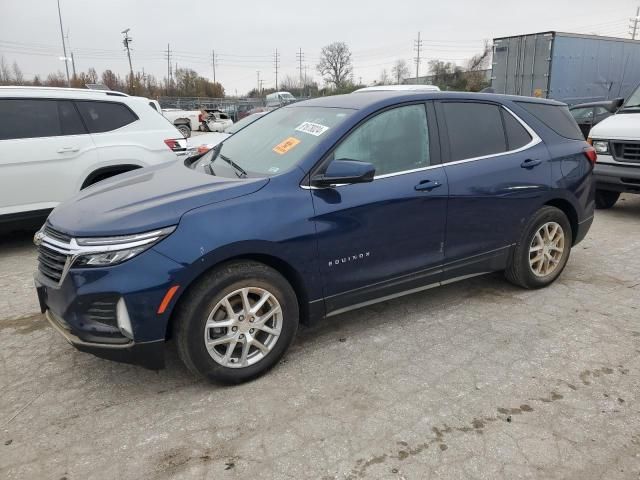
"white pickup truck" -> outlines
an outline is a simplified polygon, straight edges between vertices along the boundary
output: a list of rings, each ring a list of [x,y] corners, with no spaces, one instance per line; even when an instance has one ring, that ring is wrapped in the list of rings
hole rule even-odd
[[[189,138],[193,130],[199,131],[222,132],[234,123],[226,114],[218,110],[202,109],[204,110],[185,110],[173,108],[161,109],[160,105],[156,100],[146,99],[149,103],[149,105],[164,116],[168,120],[182,133],[185,138]]]

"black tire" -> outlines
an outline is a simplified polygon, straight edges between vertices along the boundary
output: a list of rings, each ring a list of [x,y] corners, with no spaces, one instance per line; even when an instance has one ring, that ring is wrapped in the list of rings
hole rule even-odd
[[[554,282],[562,272],[569,258],[573,236],[571,225],[565,213],[556,207],[546,206],[536,212],[526,224],[516,245],[513,250],[505,272],[506,278],[513,284],[529,289],[543,288]],[[547,275],[543,276],[537,276],[530,264],[530,249],[536,234],[548,222],[554,222],[561,226],[564,233],[564,244],[561,256],[554,270]]]
[[[189,125],[183,124],[179,124],[181,125],[176,125],[176,127],[184,137],[185,138],[190,138],[191,134],[191,129]]]
[[[595,205],[597,209],[608,209],[614,206],[621,194],[620,192],[607,190],[603,190],[597,189],[595,195]]]
[[[174,328],[178,354],[189,370],[214,382],[229,384],[235,384],[250,380],[263,374],[273,367],[285,353],[294,338],[299,321],[299,312],[297,299],[294,291],[286,279],[275,270],[261,263],[250,261],[235,261],[223,265],[208,273],[189,289],[185,298],[181,299],[174,318]],[[252,365],[234,368],[225,366],[215,360],[206,348],[204,338],[205,326],[208,317],[218,303],[234,291],[246,287],[254,287],[266,290],[276,298],[282,310],[280,334],[272,348],[263,358]]]

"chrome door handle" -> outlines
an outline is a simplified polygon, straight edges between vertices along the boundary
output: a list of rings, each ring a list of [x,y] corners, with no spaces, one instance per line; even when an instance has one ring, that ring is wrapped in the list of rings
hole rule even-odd
[[[79,147],[63,147],[58,150],[57,149],[57,153],[72,153],[77,152],[79,151]]]

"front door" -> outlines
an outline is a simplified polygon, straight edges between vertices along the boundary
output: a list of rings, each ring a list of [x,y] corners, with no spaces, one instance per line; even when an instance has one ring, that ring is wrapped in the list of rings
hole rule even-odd
[[[430,135],[432,111],[428,117],[425,103],[394,107],[367,119],[336,147],[330,159],[345,159],[369,162],[376,167],[374,182],[311,190],[314,204],[320,266],[324,282],[327,313],[333,313],[380,298],[422,288],[439,281],[442,260],[448,188],[445,172],[438,162],[438,151]]]

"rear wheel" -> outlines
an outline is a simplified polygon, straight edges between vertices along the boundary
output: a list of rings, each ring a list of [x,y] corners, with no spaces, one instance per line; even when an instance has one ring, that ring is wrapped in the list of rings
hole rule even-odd
[[[191,129],[188,125],[184,124],[181,124],[176,126],[176,127],[180,132],[183,136],[185,138],[190,138],[191,134]]]
[[[605,190],[601,190],[597,189],[595,195],[595,202],[596,208],[601,209],[608,209],[614,206],[620,196],[620,192]]]
[[[572,231],[571,226],[565,214],[560,209],[546,205],[538,211],[526,225],[509,261],[509,264],[505,272],[507,279],[511,282],[522,287],[532,289],[545,287],[555,281],[565,267],[569,257],[572,243]]]
[[[190,370],[213,381],[225,383],[239,383],[257,377],[273,367],[284,354],[294,337],[298,323],[298,303],[293,289],[279,273],[266,265],[255,262],[235,262],[220,267],[204,277],[189,291],[186,298],[182,300],[176,316],[176,336],[179,356]]]

